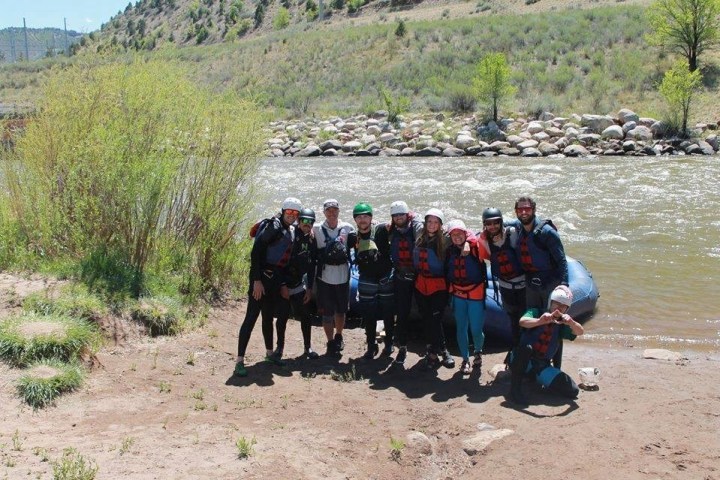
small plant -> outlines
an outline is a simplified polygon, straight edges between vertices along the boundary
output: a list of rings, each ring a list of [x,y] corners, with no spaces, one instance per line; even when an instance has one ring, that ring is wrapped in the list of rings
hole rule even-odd
[[[254,436],[250,441],[243,436],[236,440],[236,447],[238,451],[238,459],[245,459],[252,455],[254,451],[253,447],[257,442]]]
[[[74,448],[65,448],[61,458],[53,463],[53,480],[93,480],[98,472],[98,466],[93,460],[87,459]]]
[[[203,411],[207,409],[207,404],[204,402],[200,400],[197,400],[194,405],[193,408],[195,411]]]
[[[170,383],[165,381],[161,381],[159,385],[160,394],[161,393],[169,393],[171,390],[171,385]]]
[[[389,90],[382,88],[380,91],[383,101],[388,111],[388,121],[392,123],[398,122],[400,115],[408,111],[410,106],[410,102],[409,98],[402,96],[395,98],[393,98]]]
[[[56,398],[64,393],[76,390],[82,385],[83,375],[81,367],[75,364],[67,364],[54,360],[46,360],[32,365],[25,374],[17,381],[17,389],[20,396],[26,403],[36,409],[45,407],[53,403]]]
[[[159,353],[159,349],[156,347],[152,355],[153,355],[153,359],[151,367],[153,370],[157,368],[157,364]]]
[[[130,314],[133,319],[145,325],[152,336],[177,334],[183,331],[188,322],[187,316],[178,300],[167,297],[156,297],[154,298],[144,298],[139,300],[135,306],[131,308]]]
[[[399,461],[401,457],[403,449],[405,448],[405,443],[401,440],[390,437],[390,455],[391,459],[395,461]]]
[[[135,441],[135,439],[131,437],[125,437],[122,441],[122,443],[119,451],[121,455],[122,455],[129,452],[133,445]]]
[[[333,370],[330,371],[330,375],[333,380],[343,382],[350,382],[364,379],[358,375],[355,366],[356,365],[352,365],[350,370],[345,372],[337,372]]]
[[[89,292],[86,287],[82,287],[75,285],[62,290],[59,296],[56,299],[49,295],[47,291],[34,293],[29,295],[23,300],[22,304],[24,311],[35,313],[39,315],[49,315],[53,314],[57,315],[70,317],[90,321],[96,321],[109,313],[106,304],[97,296]]]
[[[6,319],[0,323],[0,357],[12,364],[21,367],[45,359],[56,359],[64,361],[71,361],[77,359],[81,355],[93,353],[100,346],[101,338],[96,328],[88,322],[71,318],[53,315],[42,316],[34,315],[23,315]]]
[[[198,400],[203,400],[204,398],[204,388],[203,390],[202,388],[190,394],[191,398]]]
[[[194,352],[189,352],[187,357],[186,360],[186,364],[194,367],[196,358],[196,353]]]
[[[402,19],[398,21],[397,26],[395,30],[395,36],[399,38],[401,38],[405,36],[407,32],[407,28],[404,21]]]
[[[41,462],[47,462],[49,459],[47,449],[40,447],[34,447],[32,451],[33,451],[33,454],[39,457]]]
[[[22,445],[22,440],[18,429],[17,428],[12,437],[13,448],[11,448],[15,451],[21,451],[23,450]]]

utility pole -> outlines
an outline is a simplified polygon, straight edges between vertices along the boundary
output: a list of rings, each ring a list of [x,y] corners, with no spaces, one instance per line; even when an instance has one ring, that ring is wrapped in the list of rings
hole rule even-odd
[[[11,55],[12,63],[15,63],[16,61],[15,41],[14,40],[14,30],[11,26],[11,28],[9,28],[10,44],[11,50]]]
[[[67,32],[67,25],[66,18],[64,18],[64,48],[66,56],[69,56],[68,35]]]
[[[28,40],[26,22],[25,18],[23,18],[24,40],[25,38],[25,57],[26,61],[29,61],[29,53]]]

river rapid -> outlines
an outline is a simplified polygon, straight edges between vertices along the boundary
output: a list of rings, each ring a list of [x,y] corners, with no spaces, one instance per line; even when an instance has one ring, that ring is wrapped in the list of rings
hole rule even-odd
[[[716,157],[624,157],[523,159],[519,158],[474,158],[320,157],[312,158],[265,158],[259,171],[255,213],[258,217],[272,214],[285,196],[296,196],[322,218],[322,201],[332,196],[341,203],[341,219],[352,222],[352,206],[359,201],[367,201],[374,207],[376,220],[389,220],[389,203],[400,198],[421,214],[432,206],[443,209],[447,220],[460,217],[472,230],[480,230],[482,209],[491,205],[500,208],[506,216],[514,218],[514,200],[521,195],[530,195],[537,203],[538,216],[551,218],[559,229],[567,254],[581,260],[593,274],[601,294],[596,315],[586,323],[585,341],[624,345],[713,350],[720,348],[720,303],[716,297],[720,278],[720,215],[718,197],[720,178],[720,160]]]

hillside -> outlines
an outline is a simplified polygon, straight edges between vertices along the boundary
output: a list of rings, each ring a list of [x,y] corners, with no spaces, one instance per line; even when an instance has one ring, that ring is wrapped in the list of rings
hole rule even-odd
[[[12,27],[0,29],[0,63],[20,61],[26,58],[33,60],[54,56],[62,52],[73,44],[80,41],[82,34],[72,30],[67,30],[67,38],[64,30],[57,28],[27,28],[27,50],[25,40],[25,33],[22,28]]]

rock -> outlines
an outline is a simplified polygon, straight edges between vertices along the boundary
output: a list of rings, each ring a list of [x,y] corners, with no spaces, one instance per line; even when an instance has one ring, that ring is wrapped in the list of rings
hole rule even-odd
[[[372,125],[367,128],[367,134],[369,135],[376,136],[381,134],[382,133],[382,129],[378,126],[376,125]]]
[[[305,157],[310,157],[319,156],[322,151],[318,145],[311,144],[296,153],[294,156]]]
[[[386,148],[381,150],[378,154],[378,156],[388,157],[392,157],[401,155],[401,151],[397,149],[391,148]]]
[[[419,128],[423,126],[425,122],[423,121],[425,120],[414,120],[410,122],[409,127],[410,128]]]
[[[321,143],[319,147],[324,151],[329,149],[340,150],[341,150],[343,146],[342,142],[338,140],[331,139]]]
[[[382,119],[388,117],[389,113],[387,110],[378,110],[374,112],[373,111],[372,118],[377,119]]]
[[[577,137],[580,133],[576,128],[572,127],[569,127],[565,129],[565,137],[572,139],[577,138]]]
[[[687,358],[678,352],[676,352],[664,349],[646,349],[643,353],[643,359],[655,359],[669,361],[676,361],[687,360]]]
[[[349,141],[342,145],[342,150],[345,152],[350,152],[355,151],[359,149],[363,146],[362,143],[356,140],[351,140],[353,141]]]
[[[383,133],[379,136],[378,140],[383,144],[392,144],[398,141],[397,137],[392,133]]]
[[[623,125],[628,122],[632,121],[633,122],[639,122],[639,117],[636,113],[631,110],[627,109],[621,109],[617,115],[619,121],[621,125]]]
[[[442,152],[442,151],[437,148],[433,147],[426,147],[419,150],[414,154],[417,156],[421,156],[425,157],[430,156],[441,156]]]
[[[617,125],[612,125],[603,130],[602,134],[602,138],[607,139],[616,139],[620,140],[624,138],[625,135],[621,126]]]
[[[550,136],[548,137],[555,138],[562,137],[564,134],[563,130],[557,127],[553,126],[546,129],[545,128],[545,133]]]
[[[411,432],[406,435],[406,447],[410,450],[418,453],[422,455],[432,455],[432,444],[427,436],[421,432]]]
[[[512,146],[516,146],[522,142],[526,140],[525,138],[517,135],[511,135],[507,136],[506,141],[507,142]]]
[[[601,140],[601,135],[593,133],[584,133],[577,136],[577,140],[583,144],[584,146],[593,145]]]
[[[476,155],[482,151],[486,145],[474,145],[465,149],[465,153],[472,156]]]
[[[371,118],[366,121],[366,125],[367,127],[371,126],[375,126],[379,125],[379,120],[377,119]]]
[[[489,151],[482,151],[476,154],[476,156],[485,157],[494,157],[498,155],[497,152],[487,150]]]
[[[652,140],[653,134],[650,128],[641,125],[627,132],[627,137],[637,140],[643,141],[647,141]]]
[[[504,148],[500,149],[498,153],[502,155],[512,156],[516,156],[520,154],[520,150],[516,148],[512,147],[506,147],[508,148]]]
[[[527,147],[522,150],[521,155],[523,157],[539,157],[543,156],[539,149],[538,149],[534,147]]]
[[[529,139],[531,140],[526,140],[515,145],[518,149],[523,150],[527,148],[534,148],[538,146],[539,142],[534,140]]]
[[[712,148],[716,151],[718,151],[719,147],[720,144],[718,140],[718,136],[714,134],[708,136],[705,140],[708,144],[712,146]]]
[[[699,145],[695,144],[690,144],[685,146],[683,149],[685,153],[690,155],[695,154],[703,154],[702,150]]]
[[[455,143],[455,147],[462,149],[466,149],[476,144],[476,142],[472,137],[464,135],[460,135],[456,138]]]
[[[650,127],[651,133],[652,131],[653,136],[660,138],[664,137],[668,130],[668,125],[662,121],[658,121],[653,123]]]
[[[324,132],[332,134],[337,134],[339,130],[338,129],[337,127],[333,125],[330,125],[323,128],[323,130]]]
[[[530,122],[530,123],[526,129],[526,131],[530,133],[530,134],[534,134],[539,133],[544,131],[544,126],[539,122]]]
[[[360,141],[361,141],[363,145],[366,145],[371,144],[377,141],[377,137],[375,135],[367,134],[362,136]]]
[[[628,141],[623,142],[622,147],[623,151],[626,152],[631,152],[635,151],[637,146],[636,142],[631,140],[626,140]]]
[[[413,156],[416,154],[416,150],[414,148],[410,147],[406,147],[402,149],[401,150],[401,156]]]
[[[496,124],[492,123],[485,126],[478,127],[477,132],[477,137],[486,141],[491,142],[498,140],[505,140],[506,136],[505,133],[500,130]]]
[[[635,121],[630,121],[624,124],[623,123],[622,130],[625,135],[627,132],[636,128],[637,124]]]
[[[703,140],[698,140],[697,144],[701,150],[704,155],[712,155],[715,153],[715,149],[707,142]]]
[[[642,117],[636,122],[640,125],[650,127],[655,123],[657,122],[657,120],[649,117]]]
[[[542,142],[537,146],[538,150],[543,154],[541,155],[546,156],[555,154],[559,153],[560,149],[559,147],[550,143],[546,142]]]
[[[365,149],[359,149],[354,152],[356,156],[361,157],[373,156],[376,155],[376,154],[369,150]]]
[[[607,115],[598,115],[584,114],[581,118],[580,126],[588,127],[592,132],[597,133],[601,132],[608,127],[615,124],[613,118]]]
[[[488,369],[488,374],[496,381],[501,381],[505,379],[509,380],[510,378],[511,372],[507,369],[505,364],[495,364],[489,371]]]
[[[562,137],[555,141],[554,145],[558,147],[559,150],[562,150],[570,144],[570,139],[566,137]]]
[[[449,148],[445,148],[442,152],[442,156],[445,157],[457,157],[464,156],[466,152],[462,149],[455,147],[447,147]]]
[[[480,431],[470,437],[465,439],[462,443],[463,449],[467,455],[472,456],[484,451],[492,442],[498,440],[514,433],[514,431],[509,429],[496,429],[490,426],[491,427]]]
[[[454,147],[454,146],[446,142],[438,142],[435,146],[434,144],[435,147],[442,151],[448,148]]]
[[[275,157],[282,157],[286,154],[285,153],[284,151],[280,149],[275,148],[271,150],[270,155],[270,156]]]
[[[544,112],[540,115],[539,120],[544,121],[550,121],[555,119],[555,115],[549,112]]]
[[[573,145],[569,145],[563,149],[563,154],[570,157],[585,156],[590,155],[587,149],[581,145]]]
[[[536,142],[541,142],[549,140],[551,138],[549,134],[543,131],[532,135],[532,139],[538,141]]]
[[[330,148],[322,151],[322,156],[336,156],[337,154],[337,150],[333,148]]]
[[[493,151],[498,151],[501,149],[510,147],[510,143],[505,141],[495,141],[488,145],[487,149]]]

